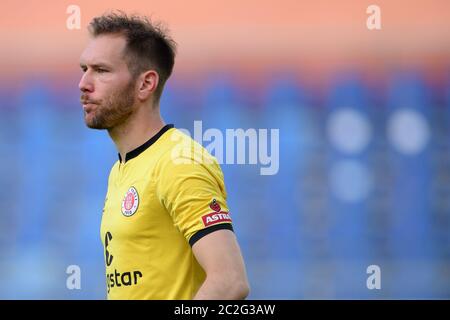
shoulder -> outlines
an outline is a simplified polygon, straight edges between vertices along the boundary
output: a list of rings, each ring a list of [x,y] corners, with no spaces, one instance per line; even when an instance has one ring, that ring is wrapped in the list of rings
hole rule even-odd
[[[178,166],[184,169],[191,166],[196,166],[198,165],[212,169],[220,169],[217,159],[213,156],[200,144],[185,133],[177,129],[172,129],[167,134],[165,143],[166,147],[158,162],[159,167],[168,167],[172,169],[177,169]]]
[[[209,153],[206,149],[188,135],[177,129],[172,129],[165,138],[168,140],[164,143],[167,147],[157,161],[154,172],[156,183],[169,185],[173,183],[182,183],[179,181],[193,180],[197,180],[197,183],[217,184],[224,189],[224,180],[223,173],[216,158]]]

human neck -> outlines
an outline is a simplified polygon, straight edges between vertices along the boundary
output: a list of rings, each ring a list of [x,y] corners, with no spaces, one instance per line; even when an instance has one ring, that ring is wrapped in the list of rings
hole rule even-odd
[[[143,144],[160,131],[160,130],[165,124],[160,115],[159,111],[159,107],[152,108],[142,107],[135,111],[125,122],[107,131],[114,142],[123,162],[125,162],[127,153],[135,149]]]

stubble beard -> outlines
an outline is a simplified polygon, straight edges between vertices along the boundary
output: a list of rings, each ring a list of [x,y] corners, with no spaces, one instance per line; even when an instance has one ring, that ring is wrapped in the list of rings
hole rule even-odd
[[[85,122],[87,126],[92,129],[105,130],[111,130],[126,121],[130,117],[134,110],[134,101],[135,103],[134,87],[135,83],[132,79],[123,91],[113,93],[108,97],[101,101],[95,102],[97,105],[91,116],[85,114]]]

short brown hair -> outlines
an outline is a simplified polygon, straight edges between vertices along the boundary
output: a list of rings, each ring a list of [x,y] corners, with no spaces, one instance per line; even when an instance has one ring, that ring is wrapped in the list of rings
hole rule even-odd
[[[168,36],[167,31],[161,24],[153,24],[149,18],[135,15],[129,15],[120,11],[116,11],[93,18],[89,25],[88,29],[91,35],[95,37],[104,34],[124,34],[127,44],[124,55],[130,72],[135,79],[140,73],[152,69],[158,72],[159,78],[158,86],[155,92],[156,101],[159,101],[165,83],[172,73],[176,52],[176,43]]]

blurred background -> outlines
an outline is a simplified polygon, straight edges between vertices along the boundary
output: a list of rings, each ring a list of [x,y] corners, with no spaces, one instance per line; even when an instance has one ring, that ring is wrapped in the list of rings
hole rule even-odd
[[[79,57],[88,39],[86,27],[93,17],[112,9],[148,15],[166,23],[179,47],[174,73],[163,95],[161,109],[166,122],[193,131],[194,120],[203,120],[203,128],[280,129],[279,171],[276,175],[260,176],[260,165],[223,164],[229,205],[246,262],[251,286],[250,299],[450,299],[450,2],[446,0],[342,1],[256,0],[126,1],[25,1],[3,0],[0,5],[0,191],[0,299],[104,299],[106,292],[103,253],[99,229],[109,170],[118,156],[106,132],[89,130],[85,127],[79,102]],[[67,290],[66,267],[77,264],[81,269],[81,290]],[[378,265],[381,271],[381,289],[369,290],[366,285],[369,265]],[[365,11],[373,3],[381,8],[381,30],[369,30],[366,24],[371,14]],[[80,29],[67,29],[69,5],[79,5],[81,16]]]

